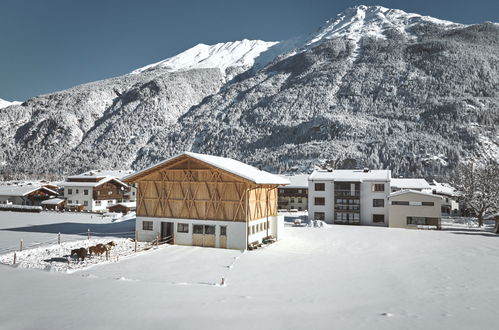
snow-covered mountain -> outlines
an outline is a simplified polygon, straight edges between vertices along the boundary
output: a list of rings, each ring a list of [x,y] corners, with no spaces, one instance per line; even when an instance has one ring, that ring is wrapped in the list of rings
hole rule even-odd
[[[0,109],[3,108],[13,105],[17,105],[21,104],[21,102],[15,101],[12,102],[8,101],[5,100],[0,98]]]
[[[488,23],[468,26],[381,7],[358,6],[345,11],[329,21],[313,33],[277,43],[245,40],[213,45],[198,45],[178,55],[119,77],[78,86],[67,90],[33,98],[23,103],[0,110],[0,173],[7,177],[20,173],[36,177],[49,173],[64,174],[97,168],[141,168],[184,150],[189,150],[234,157],[276,172],[305,171],[317,165],[333,161],[341,166],[364,166],[394,169],[394,175],[405,175],[447,177],[463,158],[499,158],[492,150],[499,150],[499,25]]]

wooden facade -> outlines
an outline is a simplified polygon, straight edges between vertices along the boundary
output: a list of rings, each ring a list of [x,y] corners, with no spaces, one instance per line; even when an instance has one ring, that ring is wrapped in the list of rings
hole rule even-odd
[[[125,195],[128,191],[127,187],[124,186],[115,180],[111,180],[104,183],[93,188],[92,194],[93,194],[92,198],[95,200],[114,200],[112,199],[120,200],[125,198]]]
[[[278,185],[274,184],[263,185],[255,183],[239,176],[186,155],[182,155],[129,178],[127,183],[137,183],[137,216],[151,217],[216,220],[244,222],[277,215]]]

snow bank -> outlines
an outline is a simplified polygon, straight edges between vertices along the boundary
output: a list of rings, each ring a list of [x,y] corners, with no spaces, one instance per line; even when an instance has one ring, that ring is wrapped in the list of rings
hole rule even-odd
[[[65,272],[70,273],[78,270],[82,270],[97,264],[118,262],[120,258],[126,257],[135,254],[135,242],[130,239],[122,238],[118,239],[112,237],[93,239],[84,239],[45,246],[15,252],[16,256],[16,264],[13,265],[14,257],[14,251],[0,256],[0,264],[11,265],[19,268],[40,269],[47,271]],[[83,247],[86,248],[100,243],[105,244],[113,240],[117,244],[112,249],[107,261],[105,255],[88,257],[83,261],[77,261],[75,255],[72,259],[70,255],[71,250]],[[137,244],[139,252],[151,247],[150,243],[138,242]]]

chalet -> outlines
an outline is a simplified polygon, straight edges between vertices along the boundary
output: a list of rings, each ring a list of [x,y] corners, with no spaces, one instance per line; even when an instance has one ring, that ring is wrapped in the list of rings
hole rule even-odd
[[[152,241],[158,237],[163,241],[172,241],[176,244],[236,249],[244,249],[269,237],[276,239],[281,237],[284,225],[282,216],[277,214],[278,186],[290,183],[286,179],[232,159],[188,152],[179,155],[136,173],[123,180],[128,183],[135,183],[138,189],[136,229],[139,241]]]
[[[402,228],[411,228],[432,227],[436,229],[441,229],[441,213],[442,197],[437,195],[413,190],[402,190],[390,194],[389,199],[389,227]]]
[[[29,206],[40,206],[41,202],[50,198],[58,195],[57,192],[45,187],[38,185],[33,185],[30,184],[26,185],[12,185],[0,186],[0,204],[24,205]]]
[[[431,193],[442,197],[441,213],[447,215],[455,214],[459,214],[459,201],[458,203],[459,192],[453,187],[447,183],[441,183],[434,181],[430,184],[429,189],[426,189],[425,192]]]
[[[90,171],[77,175],[68,177],[65,181],[59,184],[63,187],[63,195],[66,201],[66,209],[79,211],[81,210],[93,212],[106,211],[109,206],[116,204],[120,202],[125,202],[129,201],[130,195],[130,187],[119,179],[131,173],[131,171],[105,171],[97,170],[95,171]]]
[[[280,186],[278,192],[278,205],[279,209],[292,210],[302,211],[303,210],[307,210],[308,206],[308,174],[299,174],[301,175],[285,176],[283,177],[290,181],[290,184],[285,186]]]
[[[136,202],[122,202],[108,207],[109,212],[113,212],[126,214],[128,213],[136,210]]]

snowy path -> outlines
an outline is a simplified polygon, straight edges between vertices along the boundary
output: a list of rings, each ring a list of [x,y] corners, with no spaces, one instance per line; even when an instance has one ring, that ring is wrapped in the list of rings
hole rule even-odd
[[[264,249],[247,252],[191,247],[167,246],[143,255],[128,258],[117,263],[100,265],[70,274],[18,269],[7,266],[0,267],[1,288],[0,327],[8,329],[45,328],[110,329],[116,328],[171,329],[217,328],[222,329],[355,329],[432,329],[437,324],[440,329],[493,329],[495,324],[495,310],[499,300],[499,287],[496,283],[499,270],[499,236],[472,229],[461,228],[439,231],[425,231],[369,227],[329,226],[324,229],[288,226],[285,230],[288,237]],[[223,275],[227,278],[226,286],[216,285]]]

